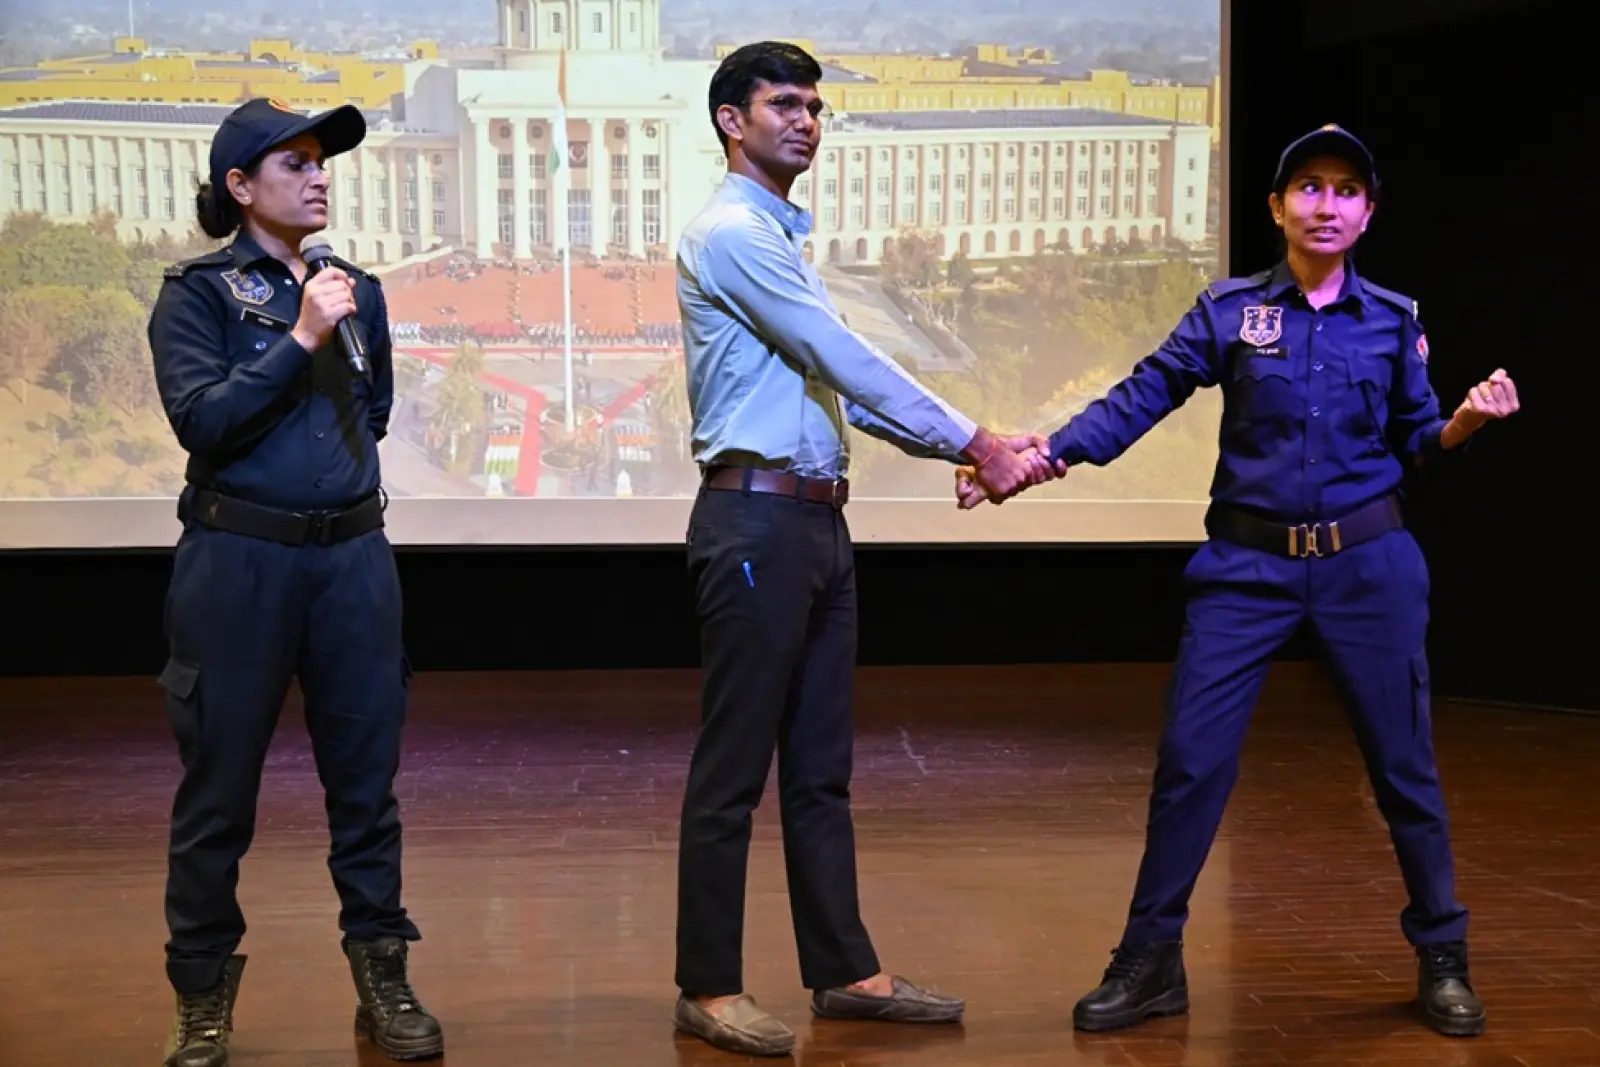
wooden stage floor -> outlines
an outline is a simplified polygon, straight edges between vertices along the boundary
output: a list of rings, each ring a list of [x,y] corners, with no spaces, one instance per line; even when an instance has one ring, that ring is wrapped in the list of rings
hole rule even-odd
[[[798,977],[783,885],[773,793],[758,812],[747,929],[747,988],[798,1032],[794,1062],[812,1067],[1037,1067],[1074,1064],[1120,1067],[1370,1064],[1446,1067],[1582,1067],[1600,1060],[1600,718],[1437,705],[1436,734],[1454,820],[1461,897],[1473,912],[1473,974],[1489,1009],[1489,1032],[1477,1041],[1436,1037],[1411,1014],[1415,964],[1397,926],[1404,895],[1386,835],[1340,712],[1315,668],[1277,667],[1253,726],[1241,783],[1194,901],[1187,945],[1192,1014],[1109,1035],[1074,1034],[1070,1006],[1097,981],[1120,928],[1137,860],[1165,667],[862,671],[855,798],[865,912],[887,968],[968,998],[964,1026],[928,1029],[812,1021]],[[406,829],[406,902],[426,935],[412,955],[418,993],[447,1026],[447,1063],[460,1067],[683,1067],[744,1062],[671,1030],[676,816],[697,713],[693,673],[418,676],[400,786]],[[0,682],[0,1063],[9,1067],[156,1067],[172,1006],[162,969],[164,846],[177,763],[153,680]],[[251,925],[233,1061],[241,1067],[321,1067],[389,1062],[351,1038],[352,990],[338,944],[321,800],[297,703],[291,699],[267,770],[256,845],[244,864],[241,895]]]

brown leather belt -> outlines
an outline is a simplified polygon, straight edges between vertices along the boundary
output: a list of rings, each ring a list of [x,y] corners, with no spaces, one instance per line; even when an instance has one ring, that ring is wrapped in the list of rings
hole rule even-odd
[[[710,467],[703,474],[703,484],[706,488],[789,496],[802,500],[827,504],[841,510],[848,501],[849,489],[848,479],[833,479],[799,476],[791,473],[743,467]]]

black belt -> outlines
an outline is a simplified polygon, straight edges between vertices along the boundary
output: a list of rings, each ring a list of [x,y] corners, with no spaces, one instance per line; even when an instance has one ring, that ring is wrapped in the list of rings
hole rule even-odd
[[[729,467],[710,467],[703,473],[703,484],[706,488],[791,496],[797,499],[828,504],[836,509],[842,509],[849,499],[849,479],[834,479],[800,476],[791,473],[753,468]]]
[[[1403,517],[1398,496],[1390,495],[1371,502],[1337,519],[1295,524],[1277,523],[1225,505],[1213,505],[1206,513],[1206,530],[1213,537],[1281,556],[1300,558],[1329,556],[1402,527]]]
[[[180,500],[178,514],[181,521],[193,520],[208,528],[295,546],[332,544],[352,539],[383,526],[385,504],[381,493],[375,493],[349,508],[340,510],[296,512],[267,507],[205,489],[196,488]]]

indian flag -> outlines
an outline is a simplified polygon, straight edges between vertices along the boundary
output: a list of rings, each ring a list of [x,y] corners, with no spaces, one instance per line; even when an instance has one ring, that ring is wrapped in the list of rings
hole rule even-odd
[[[560,53],[556,110],[552,123],[553,133],[549,165],[550,175],[556,195],[553,216],[556,248],[566,248],[568,243],[568,205],[570,189],[569,151],[565,99],[567,92],[566,51]]]

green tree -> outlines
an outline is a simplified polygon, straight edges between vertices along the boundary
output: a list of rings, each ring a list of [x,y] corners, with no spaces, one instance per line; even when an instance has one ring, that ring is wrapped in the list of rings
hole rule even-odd
[[[974,283],[977,278],[977,274],[965,252],[959,250],[950,258],[947,268],[947,277],[951,286],[960,289],[965,289]]]
[[[48,226],[21,243],[0,245],[0,292],[14,291],[31,286],[72,286],[87,290],[122,286],[130,259],[127,249],[99,235],[87,225]]]
[[[435,430],[447,437],[451,470],[458,474],[465,472],[472,461],[472,449],[463,446],[483,430],[485,422],[485,392],[480,380],[485,364],[482,351],[477,345],[465,344],[455,352],[449,369],[436,390],[432,424]]]
[[[937,240],[934,236],[913,231],[907,231],[888,243],[880,262],[879,276],[883,281],[908,288],[925,289],[938,285],[943,268],[937,252]]]
[[[59,286],[35,286],[0,294],[0,377],[10,382],[19,399],[26,405],[28,386],[45,384],[56,371],[63,347],[73,339],[83,319],[86,297],[81,288]]]
[[[62,366],[72,370],[85,387],[82,395],[88,402],[114,404],[129,413],[154,406],[157,399],[148,357],[148,344],[145,333],[146,313],[134,296],[125,291],[103,289],[87,294],[81,316],[71,331],[64,336],[59,361]]]
[[[0,246],[15,247],[25,244],[38,235],[54,227],[55,223],[42,213],[36,212],[14,214],[8,216],[0,227]]]
[[[143,309],[153,308],[164,280],[165,264],[153,258],[134,258],[125,272],[124,287]]]
[[[682,460],[690,454],[689,437],[691,426],[691,414],[689,408],[685,364],[681,356],[675,356],[664,363],[651,385],[650,396],[657,437],[662,446],[671,445],[671,458]]]

